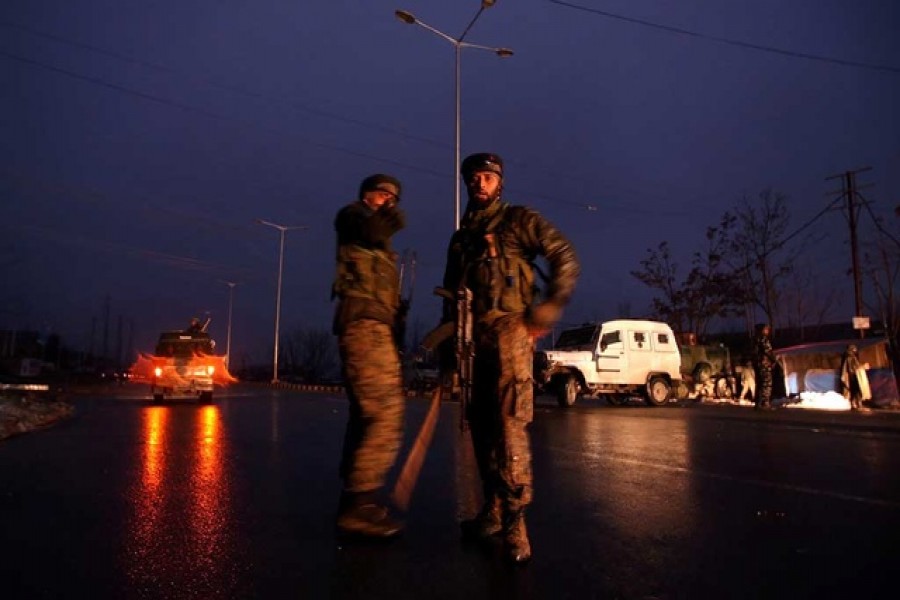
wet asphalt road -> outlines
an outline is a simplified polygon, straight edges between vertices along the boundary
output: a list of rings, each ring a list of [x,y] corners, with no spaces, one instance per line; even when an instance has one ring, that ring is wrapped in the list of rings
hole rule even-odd
[[[900,414],[839,414],[792,410],[760,414],[739,407],[614,407],[588,402],[564,411],[542,398],[532,427],[536,497],[528,516],[535,559],[525,568],[507,566],[498,548],[461,544],[456,522],[478,510],[478,487],[470,452],[457,431],[457,404],[446,403],[406,521],[409,528],[401,539],[387,544],[340,543],[333,535],[333,516],[339,488],[336,469],[346,411],[344,397],[237,385],[208,407],[187,402],[153,406],[129,387],[118,397],[74,397],[77,417],[48,429],[10,438],[0,443],[0,529],[3,533],[0,590],[2,598],[389,598],[393,599],[582,598],[748,598],[895,597],[900,546]],[[412,399],[407,422],[411,437],[423,418],[427,400]]]

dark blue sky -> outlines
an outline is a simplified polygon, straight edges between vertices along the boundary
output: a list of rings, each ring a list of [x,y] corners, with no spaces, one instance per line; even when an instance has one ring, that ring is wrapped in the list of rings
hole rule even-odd
[[[149,349],[159,330],[180,327],[194,314],[212,313],[214,337],[225,340],[229,281],[236,281],[232,353],[265,360],[273,333],[278,233],[253,219],[310,227],[287,235],[281,329],[330,326],[334,245],[332,216],[355,195],[361,177],[384,171],[402,178],[409,227],[396,238],[397,249],[415,249],[420,258],[413,317],[429,327],[437,320],[438,303],[430,291],[440,280],[453,218],[454,53],[452,45],[422,28],[398,22],[393,11],[399,8],[456,37],[477,12],[478,0],[447,2],[416,0],[182,0],[7,0],[0,5],[0,221],[3,285],[0,294],[0,328],[28,327],[59,332],[72,344],[87,346],[92,317],[100,319],[107,294],[114,328],[118,315],[133,323],[136,348]],[[683,0],[573,0],[570,4],[625,17],[630,21],[545,0],[500,0],[481,16],[466,40],[515,50],[508,60],[473,48],[462,52],[462,153],[492,150],[507,160],[506,199],[539,209],[574,241],[585,271],[565,321],[615,317],[626,303],[637,316],[649,307],[649,291],[630,275],[649,248],[667,239],[686,264],[708,225],[716,224],[725,210],[769,187],[787,196],[796,227],[823,210],[839,186],[827,176],[866,166],[864,197],[897,230],[893,209],[900,201],[900,11],[893,0]],[[847,320],[853,313],[846,221],[834,211],[816,221],[817,242],[793,250],[806,271],[822,282],[809,286],[811,296],[836,287],[842,296],[833,317]]]

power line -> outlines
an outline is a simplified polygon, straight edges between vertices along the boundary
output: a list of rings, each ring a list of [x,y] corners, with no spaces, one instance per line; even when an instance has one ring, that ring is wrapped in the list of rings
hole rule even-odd
[[[618,14],[603,10],[579,5],[561,0],[546,0],[549,2],[560,6],[647,27],[733,46],[798,58],[823,62],[845,66],[869,69],[892,73],[900,75],[900,67],[848,60],[789,50],[716,36]]]
[[[414,135],[399,129],[379,124],[367,122],[340,115],[293,101],[268,95],[241,87],[222,83],[178,69],[125,54],[41,31],[22,25],[0,20],[0,26],[25,32],[31,35],[92,52],[150,69],[180,76],[214,88],[256,99],[279,103],[321,117],[368,128],[439,147],[447,147],[448,145],[432,139]]]
[[[885,229],[880,219],[875,216],[867,200],[858,191],[857,193],[864,201],[862,204],[866,209],[872,220],[877,230],[883,235],[899,247],[900,247],[900,239],[897,238],[891,233]]]
[[[223,115],[201,108],[137,90],[122,85],[109,82],[97,77],[88,76],[15,54],[0,50],[0,55],[13,60],[61,74],[153,102],[177,108],[189,112],[197,113],[212,119],[237,122],[245,126],[258,127],[272,133],[283,134],[283,130],[265,127],[257,123]],[[355,156],[374,160],[429,174],[441,176],[438,172],[391,159],[361,152],[336,145],[313,141],[303,138],[304,142],[311,145],[336,151]]]
[[[842,202],[843,198],[837,198],[805,223],[794,231],[781,240],[777,242],[767,251],[763,253],[752,261],[749,261],[742,266],[734,269],[734,274],[737,275],[749,270],[754,264],[767,257],[776,251],[782,248],[790,241],[812,225],[825,214],[833,209],[838,203]]]
[[[276,102],[316,115],[392,134],[438,147],[450,148],[450,145],[428,138],[412,135],[398,129],[346,117],[294,102],[274,97],[233,85],[225,84],[164,65],[42,31],[7,21],[0,21],[0,26],[20,31],[66,45],[99,54],[154,70],[181,76],[212,87],[258,99]],[[125,93],[133,94],[146,100],[164,103],[185,110],[194,111],[214,119],[230,119],[221,115],[107,82],[101,79],[85,76],[34,60],[6,53],[0,50],[0,55],[81,79]],[[651,214],[663,216],[683,216],[690,214],[685,211],[669,211],[661,212],[657,210],[636,208],[627,201],[623,203],[604,203],[604,208],[620,212],[639,214]],[[586,202],[537,194],[530,191],[528,197],[556,204],[563,204],[593,212],[598,211],[597,202]],[[370,155],[362,155],[349,150],[310,141],[311,143],[386,162],[434,175],[438,173]],[[520,162],[530,171],[533,167]],[[512,165],[517,161],[509,161]]]
[[[23,224],[1,224],[0,228],[18,232],[26,231],[40,236],[53,242],[86,247],[105,252],[118,256],[127,255],[131,257],[145,259],[158,263],[183,270],[216,273],[224,273],[239,274],[249,278],[256,274],[256,268],[218,264],[200,259],[167,253],[123,244],[100,239],[95,237],[87,237],[46,227]]]

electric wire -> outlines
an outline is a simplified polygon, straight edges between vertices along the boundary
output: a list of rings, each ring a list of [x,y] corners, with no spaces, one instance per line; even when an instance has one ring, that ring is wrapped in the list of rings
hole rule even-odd
[[[295,102],[285,100],[237,86],[222,83],[167,66],[96,46],[7,21],[0,21],[0,26],[20,31],[39,37],[161,72],[177,75],[219,89],[266,101],[277,102],[316,115],[398,136],[437,147],[450,149],[449,144],[421,136],[416,136],[399,129],[346,117]],[[107,84],[102,79],[84,76],[30,59],[5,53],[0,49],[0,54],[12,59],[57,71],[64,74],[85,79],[89,82],[107,86],[124,93],[133,93],[147,100],[166,103],[185,110],[194,110],[211,118],[230,119],[225,116],[157,97],[116,84]],[[691,214],[686,211],[662,211],[637,208],[628,202],[611,202],[603,201],[603,208],[607,211],[665,216],[684,216]],[[530,190],[527,197],[553,204],[563,204],[591,212],[597,212],[599,202],[587,202],[538,194]],[[416,170],[414,166],[369,155],[363,156]],[[442,174],[429,170],[424,172],[444,178]],[[346,149],[325,145],[329,148],[355,153]],[[533,166],[525,165],[526,170],[532,170]]]
[[[669,32],[747,49],[772,53],[787,56],[851,67],[861,68],[891,73],[900,74],[900,67],[849,60],[784,49],[765,45],[741,41],[707,34],[614,13],[592,7],[588,7],[563,0],[547,0],[549,3],[572,9],[626,22]]]

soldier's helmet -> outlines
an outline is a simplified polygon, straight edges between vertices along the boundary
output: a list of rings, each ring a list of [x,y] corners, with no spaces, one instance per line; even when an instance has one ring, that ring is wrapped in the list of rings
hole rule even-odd
[[[486,171],[496,173],[499,177],[503,178],[503,163],[502,159],[499,155],[491,153],[476,153],[465,158],[461,165],[461,174],[464,179],[468,179],[474,173],[480,171]]]
[[[852,344],[851,344],[847,347],[847,351],[854,354],[858,352],[858,349],[856,345]]]
[[[359,192],[359,199],[362,199],[366,192],[379,190],[393,194],[399,202],[401,191],[401,184],[399,180],[392,176],[384,174],[372,174],[361,181]]]

